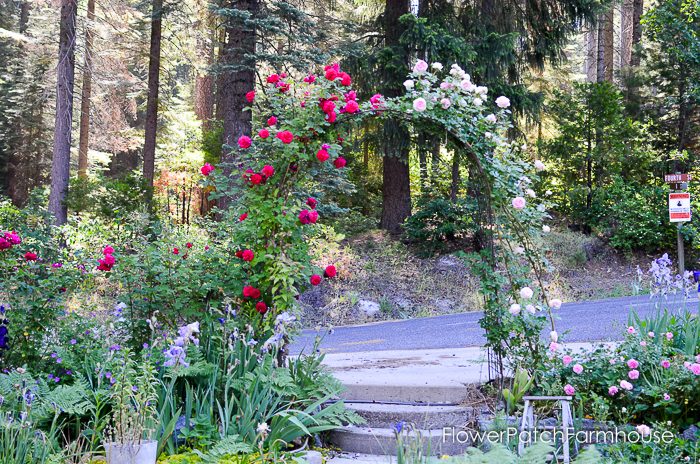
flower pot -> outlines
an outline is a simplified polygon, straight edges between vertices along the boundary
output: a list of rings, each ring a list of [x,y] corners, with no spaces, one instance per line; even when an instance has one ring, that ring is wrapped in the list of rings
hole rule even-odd
[[[158,442],[154,440],[150,440],[139,443],[124,444],[118,443],[108,443],[104,444],[106,455],[106,460],[108,464],[156,464]]]

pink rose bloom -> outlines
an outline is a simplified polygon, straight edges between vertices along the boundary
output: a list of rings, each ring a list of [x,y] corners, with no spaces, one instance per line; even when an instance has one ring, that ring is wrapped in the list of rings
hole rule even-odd
[[[673,333],[671,332],[667,332],[666,335],[667,340],[669,340],[669,341],[673,339]]]
[[[558,343],[554,342],[551,342],[549,346],[549,350],[552,352],[556,352],[559,348],[559,347]]]
[[[503,96],[499,96],[495,101],[498,107],[504,109],[509,107],[510,105],[510,101],[507,97]]]
[[[684,367],[689,370],[691,365],[691,363],[687,361],[685,362],[684,363]]]
[[[565,355],[562,359],[564,366],[568,366],[572,361],[572,357],[568,355]]]
[[[509,309],[509,313],[514,316],[519,314],[521,310],[521,306],[519,304],[515,303],[511,305]]]
[[[696,375],[700,375],[700,363],[694,363],[690,366],[690,370]]]
[[[629,391],[633,389],[633,385],[629,382],[625,380],[621,380],[623,381],[620,381],[620,387],[625,390]]]
[[[649,331],[651,332],[648,332],[648,336],[651,338],[654,338],[655,337],[655,333],[653,331]]]
[[[697,354],[695,360],[696,358],[696,362],[700,363],[700,354]]]
[[[583,366],[579,364],[575,364],[573,367],[573,371],[577,374],[581,374],[583,371]]]
[[[649,426],[645,425],[641,424],[643,425],[639,425],[636,427],[636,431],[643,437],[648,436],[651,432],[651,430]]]
[[[612,365],[616,364],[616,360],[615,358],[611,358],[609,361],[610,365]]]
[[[442,98],[440,102],[443,109],[448,109],[451,105],[451,100],[448,98]]]
[[[413,103],[413,107],[415,111],[419,112],[423,112],[425,111],[427,107],[427,103],[425,99],[421,98],[417,98]]]
[[[616,386],[610,386],[608,390],[608,392],[609,396],[613,396],[617,394],[619,391],[618,387]]]
[[[245,149],[249,148],[251,145],[251,138],[247,136],[243,135],[238,140],[238,144],[240,148]]]
[[[671,398],[669,394],[668,393],[664,393],[663,398],[665,401],[669,401]]]
[[[639,363],[635,359],[631,359],[627,362],[627,366],[631,369],[635,369],[639,367]]]
[[[572,385],[568,384],[564,387],[564,390],[565,394],[571,396],[575,394],[576,392],[575,388]]]
[[[630,379],[634,380],[638,379],[640,374],[638,370],[631,370],[630,372],[629,370],[628,376]]]
[[[554,299],[550,300],[550,307],[553,309],[560,309],[562,305],[562,301],[559,299]]]
[[[643,340],[640,342],[640,346],[645,347],[647,346],[647,342]]]
[[[635,331],[634,327],[630,326],[627,329],[628,334],[633,334],[637,331]]]
[[[422,73],[428,70],[428,63],[422,60],[418,60],[414,66],[413,71],[415,73]]]
[[[488,122],[492,123],[496,123],[497,122],[497,118],[494,114],[490,114],[485,117],[485,118]]]
[[[451,83],[447,82],[441,82],[440,87],[443,90],[447,90],[452,88],[453,86]]]
[[[671,364],[669,360],[664,360],[659,364],[665,369],[671,368],[670,367]]]
[[[210,163],[206,163],[201,167],[200,172],[205,176],[209,176],[215,169]]]
[[[521,210],[525,207],[526,203],[526,200],[522,197],[514,197],[512,201],[512,206],[516,209]]]

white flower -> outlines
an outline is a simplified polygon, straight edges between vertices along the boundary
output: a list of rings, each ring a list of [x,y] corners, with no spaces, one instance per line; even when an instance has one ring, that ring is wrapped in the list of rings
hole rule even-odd
[[[495,101],[498,107],[504,109],[509,107],[510,105],[510,101],[507,97],[503,96],[499,96]]]
[[[544,163],[540,160],[536,160],[534,163],[534,166],[537,171],[542,171],[546,168],[545,167]]]
[[[527,149],[527,144],[522,144],[520,148],[522,149],[520,150],[526,151]]]
[[[484,136],[489,139],[492,138],[492,133],[490,132],[486,132],[485,131]]]
[[[413,71],[415,73],[424,73],[428,68],[428,64],[423,60],[418,60],[414,66]]]
[[[526,189],[525,194],[526,192],[526,195],[532,198],[535,198],[536,196],[536,194],[533,189]]]
[[[554,299],[550,300],[550,307],[553,309],[560,309],[562,305],[562,301],[559,299]]]
[[[443,109],[448,109],[451,105],[451,100],[448,98],[442,98],[440,102]]]
[[[525,248],[521,246],[517,246],[516,248],[515,246],[514,252],[517,254],[524,254],[525,250]]]
[[[467,79],[463,79],[460,83],[460,88],[464,91],[471,91],[474,87],[474,85]]]
[[[409,80],[404,81],[404,83],[403,84],[407,91],[408,90],[412,90],[414,87],[414,81],[409,79]]]
[[[420,82],[422,86],[426,87],[430,87],[430,81],[429,81],[425,79],[422,79],[418,82]]]
[[[484,96],[488,93],[488,88],[484,86],[478,86],[475,88],[475,92]]]
[[[524,287],[519,291],[521,298],[526,299],[531,299],[534,293],[532,289],[528,287]]]
[[[535,314],[536,310],[535,306],[531,304],[528,304],[526,307],[526,309],[529,313],[534,314]]]
[[[482,105],[483,104],[483,100],[479,98],[475,98],[473,101],[474,105],[478,107]]]
[[[542,229],[544,233],[548,233],[552,230],[551,229],[548,225],[544,225],[543,224]]]
[[[455,77],[459,77],[460,78],[464,76],[465,74],[464,70],[458,65],[454,63],[451,67],[450,74]]]
[[[23,374],[27,371],[23,368],[19,367],[15,370],[20,374]]]
[[[256,429],[258,434],[267,435],[270,429],[267,423],[265,422],[263,422],[258,424],[257,429]]]
[[[550,334],[550,338],[555,344],[558,340],[558,333],[555,331],[551,331]]]
[[[492,114],[490,114],[485,117],[485,119],[488,121],[492,123],[496,123],[497,122],[497,118],[496,115]]]
[[[439,62],[435,62],[431,64],[431,66],[432,68],[438,71],[440,71],[443,69],[443,65]]]
[[[550,196],[554,193],[550,190],[547,190],[545,193],[546,196]]]
[[[414,100],[413,105],[414,110],[418,112],[422,112],[426,110],[427,106],[427,101],[423,98],[418,98]]]
[[[651,432],[651,430],[649,426],[642,424],[641,424],[636,427],[636,431],[643,437],[644,437],[648,436]]]
[[[515,303],[511,305],[509,309],[509,313],[513,315],[517,315],[520,313],[521,309],[520,305],[516,303]]]
[[[536,209],[540,212],[544,212],[546,208],[547,207],[543,204],[539,204]]]

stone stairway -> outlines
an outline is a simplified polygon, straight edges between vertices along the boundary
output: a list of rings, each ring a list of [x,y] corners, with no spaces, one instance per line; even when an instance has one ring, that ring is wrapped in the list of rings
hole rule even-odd
[[[355,411],[367,421],[362,426],[347,426],[332,432],[329,437],[330,443],[349,454],[330,462],[339,464],[347,462],[388,463],[396,460],[397,444],[395,429],[398,423],[411,430],[410,435],[421,437],[424,450],[432,455],[456,455],[464,453],[470,443],[453,439],[453,434],[476,424],[481,409],[463,405],[469,400],[469,388],[484,381],[486,372],[481,348],[465,348],[457,350],[439,350],[393,351],[358,353],[328,354],[325,362],[346,387],[343,397],[347,407]],[[357,452],[360,457],[353,458]]]

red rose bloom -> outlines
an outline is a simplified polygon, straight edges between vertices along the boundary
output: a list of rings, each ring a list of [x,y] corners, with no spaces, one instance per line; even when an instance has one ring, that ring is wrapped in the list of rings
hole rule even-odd
[[[267,81],[269,83],[276,83],[280,80],[280,76],[276,74],[270,74],[272,75],[268,76]]]
[[[341,84],[344,86],[350,86],[352,82],[350,75],[344,72],[340,74],[341,80]]]
[[[113,247],[108,245],[103,250],[103,254],[106,255],[110,255],[114,253],[114,249]]]
[[[0,251],[12,248],[12,244],[6,239],[4,237],[0,237]]]
[[[265,314],[267,311],[267,305],[262,301],[258,301],[260,302],[257,302],[255,307],[257,312],[258,312],[261,314]]]
[[[252,90],[247,93],[246,94],[246,100],[250,103],[252,103],[254,101],[255,97],[255,91],[252,91]]]
[[[247,136],[243,135],[238,139],[238,144],[240,148],[245,149],[249,148],[251,145],[251,138]]]
[[[259,185],[262,181],[263,179],[261,175],[256,173],[250,176],[250,180],[251,184],[255,185]]]
[[[109,255],[105,255],[103,260],[101,260],[101,261],[111,268],[115,263],[115,259],[112,255],[108,254]]]
[[[315,274],[310,277],[310,283],[314,286],[316,286],[320,284],[322,280],[321,276]]]
[[[370,98],[370,102],[373,108],[375,109],[379,109],[383,104],[383,96],[380,94],[375,94]]]
[[[330,112],[332,113],[327,113],[325,118],[329,123],[333,123],[335,122],[337,118],[337,114],[334,112]]]
[[[344,112],[351,114],[353,114],[359,111],[359,106],[356,101],[352,100],[349,100],[343,109]]]
[[[325,268],[324,274],[326,278],[332,278],[336,276],[337,275],[337,271],[335,267],[336,266],[330,265]]]
[[[304,78],[304,82],[309,83],[314,83],[316,79],[317,78],[313,75],[310,75]]]
[[[32,252],[26,252],[24,256],[25,260],[30,261],[36,261],[37,259],[37,254]]]
[[[301,224],[304,225],[311,223],[309,215],[310,214],[309,210],[304,210],[300,211],[300,212],[298,217]]]
[[[265,177],[269,178],[273,176],[275,172],[275,170],[273,166],[269,165],[265,165],[262,169],[261,172]]]
[[[241,222],[245,220],[246,218],[247,220],[248,214],[246,213],[244,213],[239,216],[239,222]]]
[[[275,116],[270,116],[272,117],[268,118],[267,123],[268,126],[272,126],[276,125],[278,120],[277,119]]]
[[[315,209],[317,205],[317,201],[315,198],[309,197],[306,202],[306,203],[310,208]]]
[[[312,223],[316,223],[318,219],[319,215],[317,211],[316,210],[312,210],[310,211],[309,212],[309,221]]]
[[[237,250],[239,251],[236,251],[234,255],[235,255],[236,258],[242,259],[243,255],[243,251],[241,250]]]
[[[243,296],[246,298],[251,298],[256,299],[260,298],[261,294],[260,290],[252,286],[244,286],[243,291]]]
[[[186,243],[186,247],[189,249],[193,247],[193,244],[191,242],[187,242],[189,243]]]
[[[216,169],[209,163],[205,163],[201,168],[200,170],[203,176],[208,176]]]
[[[276,137],[279,139],[284,143],[287,144],[291,143],[293,141],[294,135],[289,131],[287,130],[276,133]]]
[[[328,160],[329,159],[329,155],[327,151],[323,148],[322,148],[317,152],[316,156],[317,158],[320,162],[324,162]]]
[[[248,249],[247,249],[242,252],[242,259],[247,262],[249,262],[253,261],[254,257],[255,256],[253,251]]]
[[[335,111],[336,105],[334,101],[328,100],[323,100],[321,103],[321,108],[323,112],[327,114]]]
[[[259,131],[258,134],[260,138],[264,139],[268,138],[270,134],[268,130],[267,129],[263,129]]]
[[[338,76],[338,72],[336,70],[332,69],[328,69],[325,73],[325,78],[330,81],[331,81],[335,80]]]
[[[176,247],[174,247],[172,252],[174,253],[172,254],[178,255],[179,253],[179,249]]]
[[[281,82],[277,83],[277,87],[278,87],[280,92],[284,93],[288,91],[290,88],[290,84],[288,83]]]
[[[347,162],[343,157],[338,157],[334,162],[334,166],[338,169],[344,168],[346,166]]]

